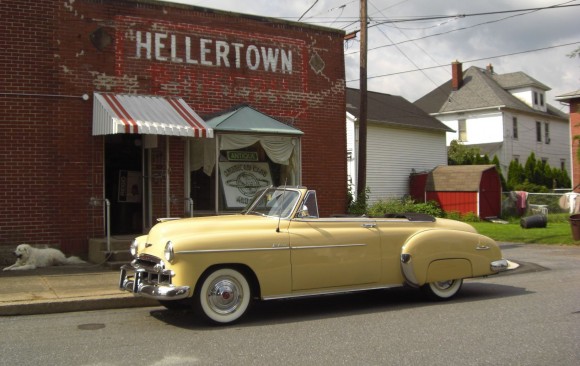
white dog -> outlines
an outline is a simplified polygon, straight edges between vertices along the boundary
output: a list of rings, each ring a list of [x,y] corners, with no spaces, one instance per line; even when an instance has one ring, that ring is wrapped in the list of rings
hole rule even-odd
[[[13,254],[17,257],[16,263],[3,269],[4,271],[11,270],[26,270],[44,267],[71,264],[79,264],[86,263],[79,258],[72,256],[67,258],[60,250],[52,248],[36,248],[26,244],[19,244]]]

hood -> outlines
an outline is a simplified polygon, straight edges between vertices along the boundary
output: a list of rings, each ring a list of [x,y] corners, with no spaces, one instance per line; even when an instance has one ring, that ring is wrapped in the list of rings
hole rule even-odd
[[[280,220],[274,217],[266,217],[254,215],[244,215],[238,214],[234,215],[215,216],[180,219],[159,223],[152,227],[148,234],[138,238],[140,254],[148,254],[162,258],[165,246],[168,241],[172,241],[175,253],[186,250],[233,248],[239,245],[245,232],[255,232],[259,230],[270,230],[275,233],[277,226],[288,228],[288,220]]]

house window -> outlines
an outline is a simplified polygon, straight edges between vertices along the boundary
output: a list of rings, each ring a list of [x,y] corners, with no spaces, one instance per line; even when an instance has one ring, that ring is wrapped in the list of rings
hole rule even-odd
[[[544,126],[545,142],[546,144],[550,144],[550,136],[549,123],[545,121]]]
[[[533,103],[534,105],[538,105],[538,94],[535,90],[533,93]]]
[[[542,142],[542,133],[541,122],[537,121],[536,122],[536,141],[538,142]]]
[[[513,120],[513,139],[517,140],[518,138],[518,122],[517,117],[513,117],[512,122]]]
[[[459,141],[464,142],[468,141],[467,140],[467,136],[466,121],[465,119],[461,119],[457,121],[459,122],[458,123]]]
[[[542,93],[540,93],[540,105],[543,106],[544,106],[544,94]]]

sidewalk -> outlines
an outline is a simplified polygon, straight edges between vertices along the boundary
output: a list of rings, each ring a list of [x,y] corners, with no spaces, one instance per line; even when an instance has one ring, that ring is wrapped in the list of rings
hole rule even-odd
[[[106,268],[102,266],[88,264],[82,265],[52,267],[21,271],[0,271],[0,316],[25,315],[56,313],[134,307],[158,306],[158,301],[134,296],[118,289],[119,271]]]

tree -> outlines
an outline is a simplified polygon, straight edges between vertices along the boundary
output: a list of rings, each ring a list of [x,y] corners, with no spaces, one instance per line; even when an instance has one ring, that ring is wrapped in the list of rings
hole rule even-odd
[[[462,144],[456,140],[452,140],[450,144],[448,151],[448,165],[471,165],[475,163],[480,157],[480,148],[471,147]]]
[[[524,166],[524,175],[526,180],[531,183],[536,183],[534,179],[535,170],[536,166],[536,161],[535,154],[532,152],[526,161],[525,165]]]
[[[508,172],[507,185],[509,190],[513,190],[515,186],[525,181],[526,180],[525,176],[524,169],[520,163],[516,160],[512,160],[509,165]]]
[[[496,154],[494,157],[491,163],[494,164],[499,175],[502,188],[504,191],[508,190],[508,186],[506,180],[503,175],[501,168],[499,159]]]

